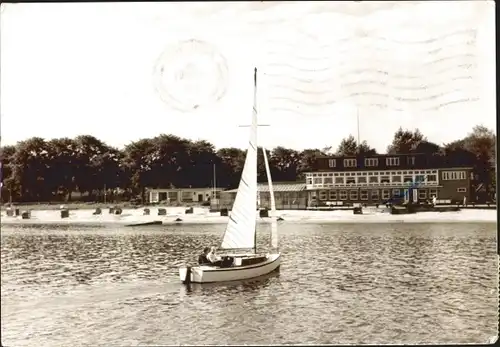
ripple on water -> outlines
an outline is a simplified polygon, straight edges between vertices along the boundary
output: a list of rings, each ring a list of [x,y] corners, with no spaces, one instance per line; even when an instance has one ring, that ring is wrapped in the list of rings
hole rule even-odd
[[[254,281],[229,284],[195,285],[189,290],[178,283],[177,265],[193,261],[202,247],[216,243],[221,234],[219,225],[158,227],[131,230],[112,227],[47,228],[42,226],[3,226],[1,235],[2,307],[2,336],[4,345],[28,345],[51,346],[64,345],[213,344],[382,343],[482,343],[497,333],[498,284],[495,230],[496,224],[386,224],[296,225],[283,223],[280,230],[280,240],[283,256],[281,273]],[[263,246],[269,238],[269,226],[264,225],[257,242]]]

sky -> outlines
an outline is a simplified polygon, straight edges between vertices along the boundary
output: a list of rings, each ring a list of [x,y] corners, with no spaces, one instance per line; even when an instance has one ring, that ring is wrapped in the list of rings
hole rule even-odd
[[[335,147],[350,134],[356,137],[358,116],[360,138],[383,153],[398,128],[418,129],[432,141],[442,144],[463,137],[478,123],[496,130],[494,1],[398,2],[309,2],[87,3],[1,4],[0,127],[2,146],[35,136],[50,138],[90,134],[114,146],[121,147],[133,141],[163,133],[210,141],[217,147],[247,147],[248,128],[238,126],[250,123],[253,100],[253,68],[258,67],[257,102],[259,122],[271,126],[259,128],[259,144],[268,148],[280,145],[297,149]]]

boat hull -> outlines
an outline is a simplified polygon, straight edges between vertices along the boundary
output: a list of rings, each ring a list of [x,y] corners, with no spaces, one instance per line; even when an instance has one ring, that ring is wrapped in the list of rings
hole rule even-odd
[[[179,268],[179,276],[181,281],[187,283],[209,283],[235,281],[249,279],[262,276],[271,273],[279,268],[281,260],[281,254],[279,253],[266,255],[266,261],[251,265],[231,267],[227,268],[222,268],[210,266],[195,266],[190,268],[190,278],[186,278],[186,274],[188,273],[188,266],[183,266]]]

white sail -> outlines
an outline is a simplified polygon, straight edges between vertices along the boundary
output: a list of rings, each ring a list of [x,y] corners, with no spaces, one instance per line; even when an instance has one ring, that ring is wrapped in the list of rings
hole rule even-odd
[[[276,207],[273,188],[271,175],[270,171],[269,164],[265,148],[263,148],[264,162],[265,163],[266,175],[268,179],[268,184],[270,197],[271,211],[271,246],[276,249],[278,246],[278,231],[277,224]]]
[[[229,221],[227,225],[221,245],[220,249],[249,249],[255,247],[256,220],[257,216],[257,121],[256,96],[257,92],[256,87],[256,75],[257,71],[255,68],[254,73],[254,102],[250,132],[250,137],[245,161],[235,200],[229,217]]]

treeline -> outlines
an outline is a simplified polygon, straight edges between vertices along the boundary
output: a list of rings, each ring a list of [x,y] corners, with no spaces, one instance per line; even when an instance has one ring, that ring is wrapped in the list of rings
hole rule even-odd
[[[217,187],[235,188],[239,181],[245,158],[245,151],[237,148],[222,148],[217,150],[209,141],[193,141],[176,136],[162,135],[133,142],[122,149],[117,149],[90,135],[79,136],[73,139],[65,138],[46,140],[36,137],[20,142],[13,146],[1,146],[2,178],[2,201],[26,202],[43,201],[71,201],[76,193],[81,196],[78,200],[102,202],[105,190],[109,201],[119,194],[120,199],[143,199],[145,187],[156,188],[212,187],[215,165]],[[490,169],[495,156],[496,135],[490,130],[482,126],[476,126],[468,136],[448,144],[439,145],[428,141],[418,129],[414,131],[399,129],[387,149],[387,153],[429,153],[433,155],[459,156],[466,155],[474,159],[477,177],[488,189],[496,184]],[[345,155],[376,153],[365,141],[358,145],[352,135],[342,140],[336,150],[329,147],[299,151],[279,146],[267,152],[274,181],[295,181],[303,178],[303,173],[314,169],[314,161],[317,156],[332,154]],[[260,149],[258,176],[260,182],[266,182],[262,151]]]

